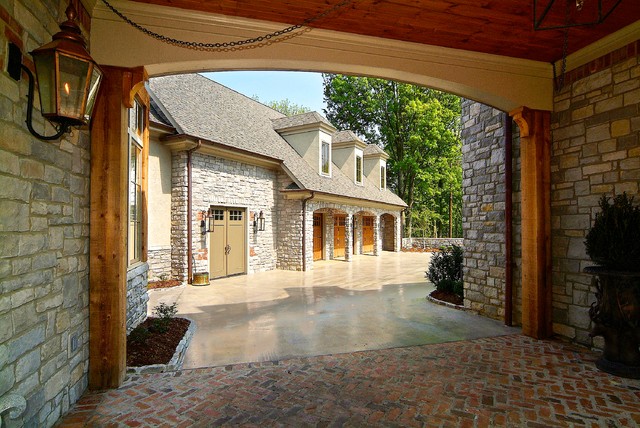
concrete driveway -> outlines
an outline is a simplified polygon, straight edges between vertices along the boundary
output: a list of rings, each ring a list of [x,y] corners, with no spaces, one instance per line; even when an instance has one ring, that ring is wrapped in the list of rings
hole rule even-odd
[[[429,253],[398,253],[384,252],[380,257],[357,255],[352,262],[324,261],[314,263],[313,270],[306,272],[272,271],[215,280],[208,286],[186,286],[150,291],[149,312],[160,302],[178,303],[179,316],[187,317],[196,323],[197,329],[185,357],[184,368],[208,367],[240,363],[280,360],[293,357],[314,356],[438,343],[512,334],[519,330],[505,327],[501,322],[430,303],[425,298],[434,287],[426,281],[424,273],[430,257]]]

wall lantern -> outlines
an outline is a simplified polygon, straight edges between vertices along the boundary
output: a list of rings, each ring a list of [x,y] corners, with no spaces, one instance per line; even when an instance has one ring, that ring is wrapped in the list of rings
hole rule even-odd
[[[214,221],[213,210],[209,209],[209,211],[208,212],[202,211],[202,217],[201,224],[202,235],[209,233],[214,231]]]
[[[605,20],[621,2],[623,0],[534,0],[533,4],[534,8],[534,30],[564,29],[572,27],[599,24]]]
[[[52,41],[31,52],[35,65],[40,98],[41,112],[45,118],[56,124],[57,134],[50,136],[43,136],[33,129],[32,120],[34,89],[34,77],[30,70],[22,64],[22,56],[17,46],[10,47],[8,73],[16,80],[20,80],[21,70],[25,71],[29,79],[29,88],[26,124],[29,130],[36,137],[43,140],[54,140],[59,138],[73,127],[85,125],[89,123],[103,74],[99,67],[86,50],[86,43],[76,22],[76,9],[70,4],[66,10],[67,21],[60,24],[61,31],[55,34]]]
[[[265,231],[265,217],[263,211],[260,211],[260,213],[254,213],[254,222],[253,224],[254,228],[254,232],[263,231]]]

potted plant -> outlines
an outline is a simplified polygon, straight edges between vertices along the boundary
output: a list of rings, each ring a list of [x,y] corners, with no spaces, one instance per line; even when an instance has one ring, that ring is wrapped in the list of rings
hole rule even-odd
[[[602,212],[597,213],[593,225],[586,235],[586,253],[597,266],[586,267],[585,272],[596,276],[596,301],[592,305],[589,312],[593,325],[590,337],[603,336],[605,342],[602,356],[595,364],[600,370],[623,377],[640,378],[640,206],[633,204],[633,198],[624,193],[613,198],[610,204],[610,198],[603,196],[599,203]]]

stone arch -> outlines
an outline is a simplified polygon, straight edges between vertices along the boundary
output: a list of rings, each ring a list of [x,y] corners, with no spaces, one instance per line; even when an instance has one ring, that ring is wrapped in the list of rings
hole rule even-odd
[[[380,236],[382,251],[399,251],[401,246],[399,240],[398,230],[399,226],[398,218],[396,215],[389,213],[383,213],[380,217]]]

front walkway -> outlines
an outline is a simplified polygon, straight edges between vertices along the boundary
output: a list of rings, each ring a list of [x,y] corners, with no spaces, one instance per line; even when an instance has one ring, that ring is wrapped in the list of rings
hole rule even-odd
[[[538,341],[519,334],[459,342],[247,364],[130,377],[119,390],[85,394],[62,423],[63,427],[95,426],[99,427],[138,426],[146,427],[271,426],[321,427],[334,426],[544,427],[586,426],[591,427],[627,427],[640,425],[640,381],[617,378],[598,371],[593,365],[598,353],[556,341]]]
[[[429,303],[425,298],[433,288],[424,277],[430,254],[383,252],[381,256],[358,255],[350,262],[332,260],[316,262],[309,272],[271,271],[216,280],[206,287],[189,286],[150,292],[149,311],[159,302],[178,303],[179,315],[192,319],[197,324],[196,332],[185,357],[184,368],[210,367],[236,363],[261,362],[296,357],[311,356],[439,343],[515,333],[520,330],[505,327],[501,322]]]

